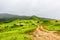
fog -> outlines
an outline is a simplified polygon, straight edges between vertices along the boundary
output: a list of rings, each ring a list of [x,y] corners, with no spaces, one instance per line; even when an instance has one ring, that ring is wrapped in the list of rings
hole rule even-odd
[[[18,15],[25,15],[29,16],[34,15],[41,17],[52,18],[56,19],[60,19],[60,0],[0,0],[0,13],[6,13]]]

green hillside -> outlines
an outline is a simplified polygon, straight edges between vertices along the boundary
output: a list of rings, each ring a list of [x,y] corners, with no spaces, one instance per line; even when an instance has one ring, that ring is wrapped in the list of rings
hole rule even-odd
[[[27,34],[31,34],[37,27],[38,26],[34,24],[36,24],[44,26],[45,29],[50,30],[59,31],[60,29],[60,20],[56,20],[52,19],[44,18],[33,16],[16,16],[12,15],[15,17],[10,16],[8,17],[4,17],[0,18],[0,40],[30,40],[32,39],[28,36],[27,38]],[[6,16],[7,16],[7,15],[6,14]]]

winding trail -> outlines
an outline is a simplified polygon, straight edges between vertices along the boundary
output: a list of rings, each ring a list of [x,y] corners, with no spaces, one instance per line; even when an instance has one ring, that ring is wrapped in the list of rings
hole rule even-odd
[[[30,36],[32,40],[60,40],[60,36],[53,32],[56,32],[54,31],[49,31],[44,29],[43,26],[38,25],[38,27]]]

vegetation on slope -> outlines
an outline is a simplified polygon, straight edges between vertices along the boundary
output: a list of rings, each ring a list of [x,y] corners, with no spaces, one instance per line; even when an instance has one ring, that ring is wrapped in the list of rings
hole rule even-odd
[[[9,13],[8,15],[6,15],[8,17],[5,17],[5,15],[4,13],[4,17],[0,18],[0,40],[31,40],[29,36],[28,38],[26,34],[29,34],[33,31],[35,31],[33,30],[37,28],[37,25],[33,24],[35,23],[39,25],[45,26],[43,27],[48,30],[52,30],[59,31],[60,29],[60,20],[49,19],[47,18],[42,18],[34,16],[20,16],[14,15],[16,16],[12,15],[11,14],[8,18]]]

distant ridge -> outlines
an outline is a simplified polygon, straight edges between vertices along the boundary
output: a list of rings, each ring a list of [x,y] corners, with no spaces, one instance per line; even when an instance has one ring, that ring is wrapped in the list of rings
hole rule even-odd
[[[18,16],[20,15],[16,15],[5,13],[0,13],[0,18],[12,18],[23,19],[36,19],[34,18],[39,19],[50,20],[52,18],[50,18],[38,17],[34,15],[32,16],[20,16],[22,15]],[[55,20],[54,18],[53,20]]]

